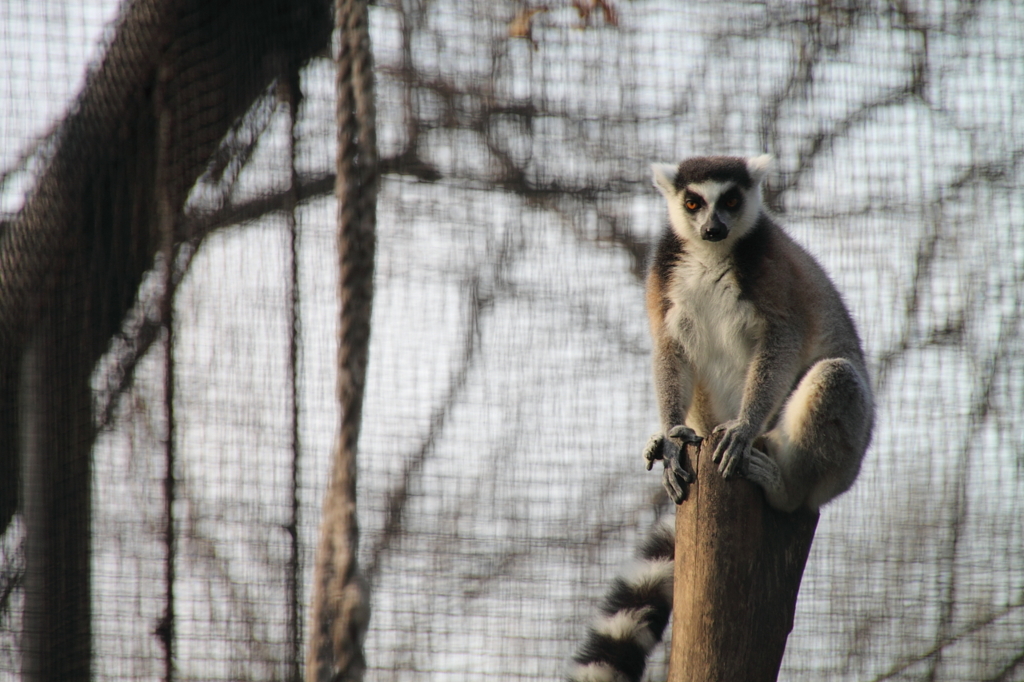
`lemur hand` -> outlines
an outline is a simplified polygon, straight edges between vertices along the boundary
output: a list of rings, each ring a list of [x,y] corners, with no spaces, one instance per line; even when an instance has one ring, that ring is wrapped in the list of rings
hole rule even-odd
[[[737,475],[743,475],[746,463],[749,458],[753,441],[756,435],[756,430],[747,423],[734,419],[719,425],[714,429],[713,433],[722,433],[723,437],[716,448],[712,458],[713,462],[719,464],[719,472],[727,479]]]
[[[675,503],[679,504],[686,499],[689,484],[693,482],[693,475],[683,464],[683,447],[687,444],[699,445],[703,440],[693,430],[683,424],[672,427],[666,434],[655,434],[649,440],[642,455],[647,463],[647,470],[651,470],[655,461],[661,459],[664,463],[664,487]]]

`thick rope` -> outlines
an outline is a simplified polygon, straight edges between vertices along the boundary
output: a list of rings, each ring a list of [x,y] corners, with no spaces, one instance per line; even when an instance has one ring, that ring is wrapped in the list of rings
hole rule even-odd
[[[320,540],[315,561],[311,632],[306,671],[306,682],[361,680],[365,669],[363,645],[369,618],[368,593],[357,566],[358,532],[356,513],[356,459],[366,374],[372,305],[375,242],[376,200],[379,172],[376,144],[372,62],[366,0],[336,0],[336,25],[340,40],[336,79],[338,141],[336,194],[338,202],[339,299],[341,304],[338,359],[338,395],[341,424],[333,455],[332,469],[324,502]]]

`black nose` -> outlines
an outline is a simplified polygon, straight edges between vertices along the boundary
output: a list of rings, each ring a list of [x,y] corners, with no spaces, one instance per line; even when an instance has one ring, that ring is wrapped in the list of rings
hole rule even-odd
[[[719,217],[716,212],[712,217],[710,224],[704,227],[701,235],[704,240],[714,242],[720,241],[728,237],[729,229]]]
[[[714,242],[721,241],[727,237],[729,231],[727,227],[720,223],[710,225],[702,231],[702,239],[707,241]]]

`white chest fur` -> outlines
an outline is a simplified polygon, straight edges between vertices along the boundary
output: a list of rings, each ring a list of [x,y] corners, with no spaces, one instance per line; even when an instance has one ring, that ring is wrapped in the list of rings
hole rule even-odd
[[[735,418],[739,412],[747,371],[760,333],[761,325],[753,304],[740,298],[741,290],[728,260],[704,262],[691,256],[682,260],[674,269],[669,284],[669,296],[671,303],[666,319],[668,330],[683,347],[698,384],[707,392],[716,417],[720,422]]]

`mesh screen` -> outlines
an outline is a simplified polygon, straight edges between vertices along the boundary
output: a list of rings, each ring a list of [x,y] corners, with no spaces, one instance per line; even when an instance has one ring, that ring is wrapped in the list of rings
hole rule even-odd
[[[775,155],[765,195],[780,221],[830,271],[861,329],[878,401],[877,430],[857,485],[821,513],[780,680],[1024,680],[1024,357],[1019,340],[1024,332],[1024,5],[1007,2],[554,2],[535,14],[518,2],[396,1],[371,6],[380,150],[385,172],[378,205],[376,294],[359,465],[360,562],[372,586],[373,614],[366,646],[368,680],[558,679],[609,581],[666,503],[658,475],[644,473],[640,452],[657,425],[641,282],[650,247],[665,222],[663,202],[649,183],[649,163],[708,153]],[[201,82],[191,115],[205,127],[204,89],[236,92],[210,147],[182,135],[175,159],[200,154],[197,174],[183,160],[166,182],[185,186],[174,251],[149,250],[116,326],[96,329],[103,351],[85,358],[95,432],[89,453],[89,670],[96,679],[294,680],[300,669],[319,512],[337,423],[334,69],[327,44],[236,31],[201,13],[177,21],[183,36],[203,36]],[[113,3],[9,1],[0,8],[0,219],[8,244],[69,123],[128,10]],[[0,540],[0,679],[20,679],[26,652],[26,510],[35,492],[28,485]],[[252,85],[242,88],[218,58],[240,43],[253,40]],[[297,64],[301,101],[294,121],[282,91],[276,64]],[[168,278],[175,283],[169,333],[160,312]],[[253,1],[230,9],[240,16],[279,4]],[[6,346],[17,369],[25,335]],[[660,650],[648,678],[666,678]],[[11,379],[4,389],[24,397],[24,381]],[[168,525],[168,461],[175,481]]]

